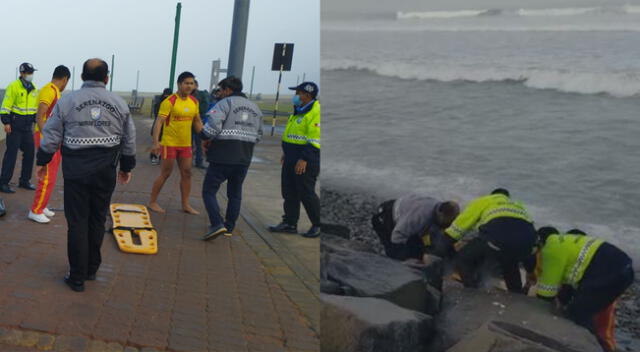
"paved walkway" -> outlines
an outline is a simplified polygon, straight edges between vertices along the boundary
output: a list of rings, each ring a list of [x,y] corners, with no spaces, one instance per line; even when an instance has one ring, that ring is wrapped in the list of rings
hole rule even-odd
[[[111,234],[107,232],[102,249],[103,263],[95,282],[87,282],[85,293],[74,293],[63,284],[62,278],[68,269],[66,255],[66,224],[62,210],[62,187],[60,181],[49,205],[58,212],[50,224],[40,225],[25,219],[34,193],[20,188],[16,194],[2,195],[8,207],[8,214],[0,220],[0,235],[4,243],[0,248],[0,350],[7,351],[194,351],[319,351],[317,283],[318,241],[292,236],[273,235],[264,231],[265,225],[281,207],[279,192],[278,165],[271,162],[279,144],[272,138],[257,150],[257,156],[266,162],[254,164],[246,183],[243,217],[237,226],[242,235],[205,242],[199,240],[207,226],[206,215],[192,216],[180,211],[177,171],[164,186],[159,202],[167,210],[166,214],[152,214],[152,220],[159,233],[159,253],[155,255],[136,255],[119,252]],[[138,121],[139,161],[131,184],[117,187],[112,201],[145,204],[148,200],[151,184],[159,169],[150,165],[145,146],[148,142],[148,121]],[[198,170],[193,177],[192,205],[205,214],[199,193],[204,173]],[[4,152],[4,143],[0,143],[0,154]],[[20,175],[18,166],[14,177]]]

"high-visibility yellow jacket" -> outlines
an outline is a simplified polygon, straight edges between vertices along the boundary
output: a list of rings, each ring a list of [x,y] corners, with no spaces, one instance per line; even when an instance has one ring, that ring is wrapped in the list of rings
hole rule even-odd
[[[558,294],[559,290],[562,285],[572,285],[575,289],[582,278],[594,255],[597,250],[604,242],[603,240],[588,236],[567,234],[555,234],[548,237],[541,251],[541,266],[542,270],[538,282],[537,295],[544,297],[554,297]]]
[[[444,232],[455,240],[460,240],[468,231],[476,229],[494,219],[504,217],[516,218],[531,222],[532,221],[526,209],[521,203],[511,200],[508,196],[501,194],[494,194],[481,197],[474,200],[468,204],[464,211],[459,214],[454,221]]]
[[[16,117],[31,116],[36,115],[38,104],[38,91],[36,86],[34,84],[32,90],[28,91],[24,86],[21,79],[17,79],[7,86],[0,110],[0,114],[4,124],[10,123],[10,116],[12,115]]]
[[[315,100],[310,102],[310,106],[301,108],[289,117],[282,139],[285,158],[294,161],[301,159],[308,161],[319,161],[320,139],[321,135],[320,122],[321,110],[319,101]]]

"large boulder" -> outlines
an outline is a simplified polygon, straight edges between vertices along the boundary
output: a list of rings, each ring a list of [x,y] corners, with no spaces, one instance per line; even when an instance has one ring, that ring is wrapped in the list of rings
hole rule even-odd
[[[480,341],[495,339],[498,346],[507,340],[517,341],[524,346],[535,344],[543,346],[548,350],[521,349],[523,351],[549,351],[571,352],[575,351],[590,352],[601,351],[596,339],[589,331],[564,318],[552,315],[550,303],[533,297],[511,294],[493,289],[488,290],[468,289],[455,286],[445,287],[443,305],[441,313],[437,318],[437,331],[430,347],[432,351],[444,351],[459,343],[463,346],[472,345],[480,345]],[[501,350],[481,349],[473,349],[479,352],[492,351],[496,352]],[[464,351],[461,346],[451,351]]]
[[[373,297],[385,299],[402,307],[435,316],[440,309],[441,297],[440,291],[428,284],[425,278],[425,271],[420,269],[410,267],[400,262],[377,254],[355,251],[337,246],[332,247],[322,244],[322,270],[321,277],[325,280],[333,281],[346,289],[351,295],[362,297]]]
[[[417,352],[424,351],[425,346],[433,333],[433,322],[430,316],[414,311],[404,309],[383,299],[327,295],[320,295],[323,302],[321,314],[321,333],[320,343],[322,352],[372,352],[376,351],[401,352]]]
[[[480,328],[471,335],[465,338],[446,352],[466,352],[470,351],[479,352],[599,352],[600,348],[596,345],[590,346],[581,346],[578,348],[588,348],[577,350],[575,345],[569,345],[549,336],[541,334],[534,330],[510,323],[499,321],[491,321]]]
[[[364,242],[355,240],[351,240],[345,239],[336,235],[321,233],[321,250],[324,252],[332,252],[344,250],[348,249],[350,250],[371,253],[377,253],[375,249],[370,245]]]

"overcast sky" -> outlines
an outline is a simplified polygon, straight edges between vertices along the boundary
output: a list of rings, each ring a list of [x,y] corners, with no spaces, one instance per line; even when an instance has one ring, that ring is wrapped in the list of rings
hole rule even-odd
[[[2,54],[0,58],[0,86],[4,87],[15,79],[16,67],[23,61],[32,63],[37,70],[33,80],[40,86],[49,81],[54,67],[60,64],[75,68],[76,76],[75,84],[76,90],[81,84],[80,75],[83,62],[88,58],[99,57],[110,63],[111,55],[115,54],[113,90],[130,91],[136,87],[136,70],[140,70],[139,90],[156,92],[168,87],[175,14],[177,0],[32,0],[26,3],[19,1],[2,1]],[[251,0],[243,79],[246,93],[250,87],[252,66],[256,66],[254,92],[273,93],[276,89],[278,73],[270,71],[274,42],[295,42],[292,70],[283,74],[283,87],[293,85],[306,74],[307,80],[319,81],[319,62],[320,0]],[[182,10],[176,74],[186,70],[193,72],[198,78],[201,88],[209,86],[212,60],[221,59],[223,68],[227,67],[234,0],[182,0]]]

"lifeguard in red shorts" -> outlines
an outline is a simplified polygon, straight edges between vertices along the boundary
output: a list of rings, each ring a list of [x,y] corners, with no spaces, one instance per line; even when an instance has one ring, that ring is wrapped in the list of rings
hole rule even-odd
[[[157,203],[159,194],[164,184],[171,174],[173,169],[173,164],[177,162],[181,178],[180,183],[182,210],[190,214],[200,214],[189,203],[189,198],[191,187],[192,143],[192,128],[194,119],[200,119],[198,100],[191,95],[195,87],[195,76],[189,72],[183,72],[178,77],[178,91],[168,97],[161,103],[156,124],[153,131],[153,138],[154,144],[152,152],[156,155],[162,155],[161,173],[154,182],[148,207],[155,212],[165,213],[165,210]],[[160,132],[161,126],[163,133],[160,141]]]
[[[61,93],[65,88],[71,76],[70,70],[66,66],[60,65],[55,68],[51,82],[42,87],[39,93],[38,100],[38,107],[36,115],[36,124],[34,136],[35,148],[39,149],[42,136],[41,131],[44,128],[46,120],[52,113]],[[55,213],[48,209],[48,202],[55,186],[59,167],[61,160],[61,153],[59,148],[46,168],[45,176],[39,179],[33,202],[29,213],[28,218],[38,223],[46,224],[50,222],[50,217],[54,217]]]

